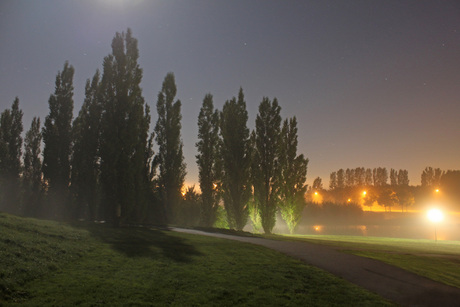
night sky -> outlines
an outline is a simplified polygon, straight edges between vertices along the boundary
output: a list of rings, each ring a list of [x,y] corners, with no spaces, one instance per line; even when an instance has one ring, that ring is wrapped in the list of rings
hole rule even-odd
[[[140,64],[144,72],[142,84],[144,98],[152,109],[152,130],[156,121],[156,98],[167,72],[174,72],[178,89],[177,98],[182,101],[182,134],[187,171],[186,184],[196,183],[198,179],[196,163],[197,119],[204,95],[209,92],[214,95],[214,105],[221,109],[225,101],[237,95],[240,85],[245,93],[249,115],[248,127],[253,128],[258,106],[264,96],[277,97],[282,109],[283,118],[297,116],[299,132],[299,151],[309,157],[308,184],[319,175],[327,188],[330,173],[341,168],[382,167],[408,170],[412,186],[420,184],[420,174],[426,166],[438,167],[444,170],[460,168],[460,1],[350,1],[210,1],[138,1],[134,0],[44,1],[0,0],[0,110],[10,107],[15,97],[19,97],[24,114],[24,131],[28,130],[33,116],[39,116],[43,123],[48,111],[48,97],[53,93],[56,74],[67,59],[75,68],[74,116],[78,114],[84,98],[84,84],[102,64],[103,58],[111,52],[111,41],[115,34],[130,27],[139,42]]]

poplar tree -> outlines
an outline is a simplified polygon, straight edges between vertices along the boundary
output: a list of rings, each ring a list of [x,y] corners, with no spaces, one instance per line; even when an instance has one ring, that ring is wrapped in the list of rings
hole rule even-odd
[[[398,180],[397,178],[398,185],[403,186],[408,186],[409,184],[408,171],[406,170],[400,169],[398,173]]]
[[[76,217],[92,220],[97,219],[100,195],[99,194],[99,174],[100,170],[99,159],[100,125],[102,113],[102,107],[100,99],[100,74],[97,70],[92,80],[87,79],[85,89],[85,99],[79,114],[73,123],[73,128],[74,142],[72,158],[71,185],[71,189],[77,204],[76,213]]]
[[[168,73],[165,78],[161,90],[158,95],[157,105],[158,119],[155,128],[155,138],[158,145],[158,152],[155,158],[155,164],[159,165],[158,181],[158,185],[160,196],[165,216],[169,222],[174,221],[181,198],[181,191],[184,181],[186,173],[186,166],[183,155],[183,145],[180,132],[181,128],[181,103],[179,99],[174,102],[177,90],[173,73]]]
[[[343,169],[339,169],[337,172],[337,188],[341,189],[345,187],[345,171]]]
[[[253,157],[253,173],[254,198],[257,203],[261,220],[261,223],[265,233],[270,234],[276,222],[276,212],[278,204],[279,195],[279,146],[281,118],[280,113],[281,109],[276,98],[272,102],[265,96],[259,106],[259,113],[256,118],[255,131],[255,145]]]
[[[308,160],[303,154],[297,155],[298,136],[297,135],[297,122],[295,117],[284,120],[281,132],[280,143],[280,166],[281,170],[280,175],[280,209],[282,217],[286,222],[291,233],[293,233],[300,219],[302,211],[305,205],[305,201],[304,197],[307,187],[305,184],[307,173]]]
[[[369,168],[368,167],[365,171],[365,181],[364,181],[366,186],[372,186],[373,184],[373,174],[371,169]]]
[[[316,190],[316,191],[324,189],[323,188],[322,179],[319,177],[317,177],[313,182],[312,186],[312,190]]]
[[[398,185],[398,173],[395,169],[391,168],[390,171],[390,185],[393,186],[393,187]]]
[[[330,175],[329,189],[332,190],[333,190],[337,188],[337,172],[332,172]]]
[[[196,145],[198,152],[196,159],[199,170],[199,180],[201,192],[201,210],[200,212],[201,218],[200,225],[208,227],[212,227],[217,219],[217,212],[220,197],[219,192],[221,184],[221,166],[219,152],[219,112],[213,108],[213,98],[211,94],[207,94],[204,98],[203,103],[198,118],[198,141]]]
[[[231,100],[225,102],[220,118],[220,133],[222,141],[221,150],[221,156],[223,160],[223,171],[222,184],[224,205],[226,210],[229,226],[234,229],[241,230],[246,225],[248,217],[248,202],[251,196],[250,177],[251,156],[249,132],[247,125],[248,115],[244,98],[243,90],[240,88],[237,100],[234,96]]]
[[[149,143],[149,135],[150,115],[149,107],[145,103],[140,85],[142,78],[142,70],[139,66],[138,61],[139,54],[137,40],[132,37],[132,33],[129,28],[126,33],[117,33],[112,41],[112,53],[104,58],[101,86],[102,113],[101,120],[100,159],[100,175],[102,195],[101,200],[101,217],[117,225],[127,223],[138,223],[145,220],[149,202],[149,192],[148,177],[149,167],[146,156],[150,152]]]
[[[21,109],[19,109],[19,100],[16,96],[11,108],[3,111],[0,117],[0,183],[2,188],[1,203],[0,207],[14,213],[20,213],[20,184],[19,182],[21,170],[22,141],[23,140],[21,136],[23,129],[23,125],[22,121],[23,113]]]
[[[43,174],[48,186],[48,196],[51,214],[55,217],[62,218],[71,210],[68,204],[68,191],[70,176],[70,161],[72,137],[71,128],[73,113],[73,85],[74,67],[65,62],[63,70],[57,74],[55,84],[55,90],[54,94],[50,95],[49,102],[50,113],[46,117],[43,130],[42,129],[44,146],[43,157]]]
[[[32,121],[30,129],[26,133],[24,141],[24,156],[23,161],[24,165],[23,178],[23,185],[25,193],[24,204],[24,214],[31,216],[38,216],[40,212],[42,203],[43,184],[42,181],[42,162],[40,158],[41,150],[42,135],[40,131],[40,118],[34,117]]]

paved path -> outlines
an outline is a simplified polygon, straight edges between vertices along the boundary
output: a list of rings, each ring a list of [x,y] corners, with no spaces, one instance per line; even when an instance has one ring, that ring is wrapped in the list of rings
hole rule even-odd
[[[442,284],[401,269],[373,259],[343,253],[332,247],[305,242],[293,242],[272,240],[252,237],[244,237],[177,228],[172,228],[173,231],[193,234],[210,236],[228,239],[260,245],[283,253],[325,270],[333,274],[371,291],[398,304],[405,306],[460,306],[460,289]]]

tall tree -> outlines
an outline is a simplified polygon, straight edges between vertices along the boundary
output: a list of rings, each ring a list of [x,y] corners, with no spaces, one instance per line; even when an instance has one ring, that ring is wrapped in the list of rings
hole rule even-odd
[[[199,180],[201,192],[201,219],[200,224],[207,227],[212,227],[217,219],[217,211],[219,204],[219,192],[221,184],[221,167],[219,151],[219,112],[213,108],[213,98],[211,94],[207,94],[204,98],[203,103],[198,118],[198,141],[196,145],[198,152],[196,159],[199,170]]]
[[[422,187],[439,187],[443,173],[443,171],[439,168],[433,169],[435,168],[430,167],[426,167],[422,173],[421,178],[421,183]]]
[[[302,211],[305,205],[305,201],[304,197],[307,187],[305,184],[307,173],[308,160],[303,154],[297,155],[298,136],[297,135],[297,122],[295,117],[284,121],[281,132],[280,143],[280,199],[280,209],[282,217],[286,222],[291,233],[293,233],[300,219]]]
[[[253,173],[254,198],[258,205],[259,211],[261,219],[261,223],[265,233],[270,234],[276,222],[276,212],[278,203],[279,195],[279,144],[281,124],[280,107],[276,98],[272,102],[265,96],[259,106],[259,113],[256,118],[255,131],[255,144],[253,159],[254,166],[252,167]]]
[[[100,199],[99,190],[99,174],[100,170],[99,157],[100,125],[102,113],[102,108],[100,96],[100,75],[98,70],[91,81],[88,78],[85,88],[85,99],[78,116],[73,123],[73,128],[74,142],[72,158],[71,185],[71,190],[77,203],[77,217],[92,220],[98,219],[97,213]]]
[[[24,214],[31,216],[37,216],[40,214],[43,190],[42,175],[42,162],[40,158],[41,150],[42,135],[40,131],[40,118],[34,117],[32,121],[30,129],[26,132],[24,143],[24,156],[23,160],[24,164],[23,179],[23,185],[25,194],[24,205]]]
[[[353,169],[349,169],[347,168],[345,172],[345,185],[348,187],[353,187],[355,184],[355,170]]]
[[[244,98],[243,90],[240,88],[237,100],[234,96],[231,100],[225,102],[221,114],[220,129],[220,133],[222,141],[221,148],[221,156],[223,160],[223,174],[222,183],[224,204],[227,214],[229,226],[234,229],[241,230],[246,225],[248,216],[248,202],[251,195],[250,180],[251,151],[250,147],[249,130],[247,126],[248,115]]]
[[[373,172],[374,182],[374,186],[384,186],[387,184],[388,178],[388,173],[386,168],[378,167],[379,168],[374,168]]]
[[[398,173],[395,169],[391,168],[390,171],[390,185],[393,186],[397,186],[398,184]]]
[[[364,167],[359,167],[355,169],[355,174],[354,172],[355,181],[354,179],[355,185],[359,186],[363,186],[365,183],[365,171]]]
[[[70,161],[72,137],[71,128],[73,113],[73,85],[74,67],[65,62],[63,70],[57,74],[55,84],[55,90],[54,94],[50,95],[49,102],[50,113],[46,117],[43,130],[43,140],[44,144],[43,159],[43,171],[44,177],[48,185],[48,196],[51,213],[53,216],[58,218],[67,217],[70,210],[68,199],[68,191],[70,176]]]
[[[313,181],[312,188],[314,190],[322,190],[323,188],[322,179],[319,177],[318,177]]]
[[[126,33],[116,33],[112,43],[112,53],[104,58],[101,86],[102,112],[101,123],[100,154],[101,172],[100,176],[102,193],[101,206],[101,217],[116,224],[132,222],[138,223],[146,220],[149,204],[150,186],[148,180],[150,167],[147,163],[152,160],[147,156],[151,154],[149,138],[150,113],[148,105],[145,103],[140,85],[142,78],[142,70],[138,63],[139,56],[137,39],[132,36],[132,32],[129,28]]]
[[[22,139],[21,134],[23,130],[23,125],[22,121],[23,113],[21,109],[19,109],[19,100],[16,96],[11,108],[3,111],[0,117],[0,182],[3,190],[0,196],[4,196],[0,200],[0,207],[14,213],[19,213],[21,209],[20,206],[19,191],[20,185],[19,180],[21,171]]]
[[[344,188],[345,186],[345,173],[343,169],[339,169],[337,172],[337,188]]]
[[[400,169],[398,173],[398,185],[401,186],[408,186],[409,184],[408,172],[409,171]]]
[[[369,168],[367,168],[365,172],[365,181],[364,181],[366,186],[370,186],[373,185],[373,177],[372,170]]]
[[[329,189],[332,190],[333,190],[337,188],[337,172],[332,172],[330,175]]]
[[[158,182],[159,186],[160,197],[166,216],[169,221],[174,221],[176,213],[181,197],[181,191],[184,181],[186,173],[186,166],[184,162],[183,151],[183,145],[180,134],[181,126],[181,103],[179,99],[174,102],[177,90],[173,73],[168,73],[165,78],[161,90],[158,95],[157,105],[158,119],[155,127],[156,141],[159,147],[156,162],[159,166]]]

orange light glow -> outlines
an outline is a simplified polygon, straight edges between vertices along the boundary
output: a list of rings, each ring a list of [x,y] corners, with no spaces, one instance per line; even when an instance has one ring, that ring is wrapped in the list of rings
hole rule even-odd
[[[351,202],[351,198],[348,198],[347,202]]]
[[[318,192],[315,192],[314,195],[317,196],[318,194]]]
[[[368,193],[365,191],[363,191],[362,194],[364,196]]]
[[[427,214],[428,219],[434,223],[437,223],[443,220],[444,219],[444,215],[443,212],[438,209],[432,209],[428,211]]]

